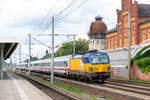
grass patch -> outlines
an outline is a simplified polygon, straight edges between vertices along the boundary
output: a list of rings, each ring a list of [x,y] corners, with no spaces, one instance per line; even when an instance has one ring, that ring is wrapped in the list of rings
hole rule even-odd
[[[21,74],[25,76],[30,77],[43,83],[47,84],[51,83],[49,81],[41,78],[37,76],[30,74],[31,75],[24,73],[26,72],[20,72],[20,73],[17,71],[13,71],[16,73]]]
[[[131,81],[136,82],[141,82],[146,83],[150,83],[150,80],[142,80],[138,78],[133,78],[135,79],[131,79]]]
[[[150,80],[142,80],[138,78],[136,78],[129,80],[125,78],[113,77],[111,77],[111,79],[124,80],[125,81],[138,82],[146,83],[150,83]]]
[[[7,66],[4,66],[4,69],[8,70],[12,70],[12,68]]]
[[[116,77],[112,77],[109,79],[113,79],[122,80],[128,80],[125,78]]]
[[[108,97],[107,100],[112,100],[112,98],[110,97]]]
[[[98,97],[95,96],[91,97],[91,100],[97,100],[97,98]]]
[[[86,91],[86,90],[75,88],[71,85],[70,84],[66,84],[62,82],[58,82],[56,81],[52,84],[60,88],[62,88],[69,91],[76,93],[85,93]],[[14,72],[21,74],[22,74],[26,76],[30,77],[43,83],[49,84],[51,83],[47,80],[46,80],[34,75],[30,75],[22,72],[20,73],[16,71]]]
[[[58,87],[62,88],[66,90],[71,91],[75,93],[85,93],[86,91],[87,90],[79,89],[72,87],[72,85],[67,84],[60,82],[54,82],[53,84]]]

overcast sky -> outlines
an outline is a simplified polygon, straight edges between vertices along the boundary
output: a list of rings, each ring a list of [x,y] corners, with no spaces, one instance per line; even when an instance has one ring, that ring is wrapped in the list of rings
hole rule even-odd
[[[0,0],[0,36],[11,37],[18,37],[20,41],[24,43],[26,42],[27,44],[27,34],[32,33],[32,37],[33,36],[42,41],[45,43],[49,43],[49,41],[50,41],[48,36],[37,36],[40,32],[40,34],[44,33],[46,34],[51,33],[51,27],[50,25],[52,16],[57,17],[55,24],[55,33],[62,34],[78,34],[78,38],[83,38],[88,39],[87,34],[88,33],[91,22],[95,20],[94,17],[98,15],[102,16],[103,17],[103,21],[107,24],[108,29],[115,27],[117,19],[116,16],[116,9],[120,9],[121,7],[121,0],[87,0],[81,7],[77,8],[84,0]],[[56,40],[55,45],[61,44],[63,42],[67,40],[71,39],[71,37],[67,38],[68,37],[57,37]],[[38,50],[43,51],[44,54],[45,52],[45,48],[38,45],[32,48],[36,50],[33,50],[34,53],[39,52]],[[150,4],[150,0],[136,0],[140,3],[143,3]],[[22,47],[26,49],[22,51],[27,54],[27,46]],[[64,18],[63,16],[71,12],[73,12]],[[48,25],[48,30],[44,31],[47,27]],[[58,13],[63,12],[60,14]],[[62,10],[65,9],[65,11]]]

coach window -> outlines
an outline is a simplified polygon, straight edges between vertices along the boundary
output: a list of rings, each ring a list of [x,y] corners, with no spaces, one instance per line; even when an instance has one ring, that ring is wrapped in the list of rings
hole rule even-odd
[[[57,62],[54,62],[54,67],[58,66],[57,65]]]
[[[146,41],[146,35],[147,34],[143,33],[143,43],[144,41],[145,39]]]
[[[48,66],[50,66],[50,63],[48,63]]]
[[[65,67],[65,61],[62,61],[61,64],[62,64],[61,67]]]
[[[47,67],[47,63],[45,63],[46,68]]]
[[[64,61],[64,65],[67,66],[68,66],[68,65],[67,61]]]
[[[62,62],[62,63],[63,68],[64,67],[66,66],[65,61]]]
[[[47,65],[45,62],[44,64],[45,68]]]
[[[59,67],[60,65],[61,67],[61,63],[59,62],[55,62],[55,66]]]
[[[68,66],[68,62],[66,60],[66,66]]]

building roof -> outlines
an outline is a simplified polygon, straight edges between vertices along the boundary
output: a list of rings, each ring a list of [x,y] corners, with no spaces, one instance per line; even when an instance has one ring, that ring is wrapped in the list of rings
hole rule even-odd
[[[3,53],[4,59],[5,61],[8,57],[9,58],[16,48],[18,44],[18,39],[16,38],[0,37],[0,45],[4,47],[4,49]]]
[[[107,31],[107,27],[106,24],[102,21],[102,17],[98,16],[96,18],[95,16],[95,21],[93,22],[92,23],[90,27],[90,34],[100,34],[103,33],[101,34],[105,33],[106,29]]]
[[[145,16],[150,16],[150,4],[139,4],[138,7],[138,16],[142,16],[140,17]]]
[[[117,27],[111,29],[107,31],[106,32],[106,33],[110,33],[116,31],[117,31]]]
[[[146,18],[148,19],[144,19],[140,21],[139,20],[139,24],[142,24],[150,21],[150,18]]]

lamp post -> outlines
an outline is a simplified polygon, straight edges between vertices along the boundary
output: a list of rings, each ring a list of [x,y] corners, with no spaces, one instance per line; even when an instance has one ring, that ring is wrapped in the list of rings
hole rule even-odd
[[[128,9],[128,80],[132,79],[131,78],[131,18],[130,9]]]

